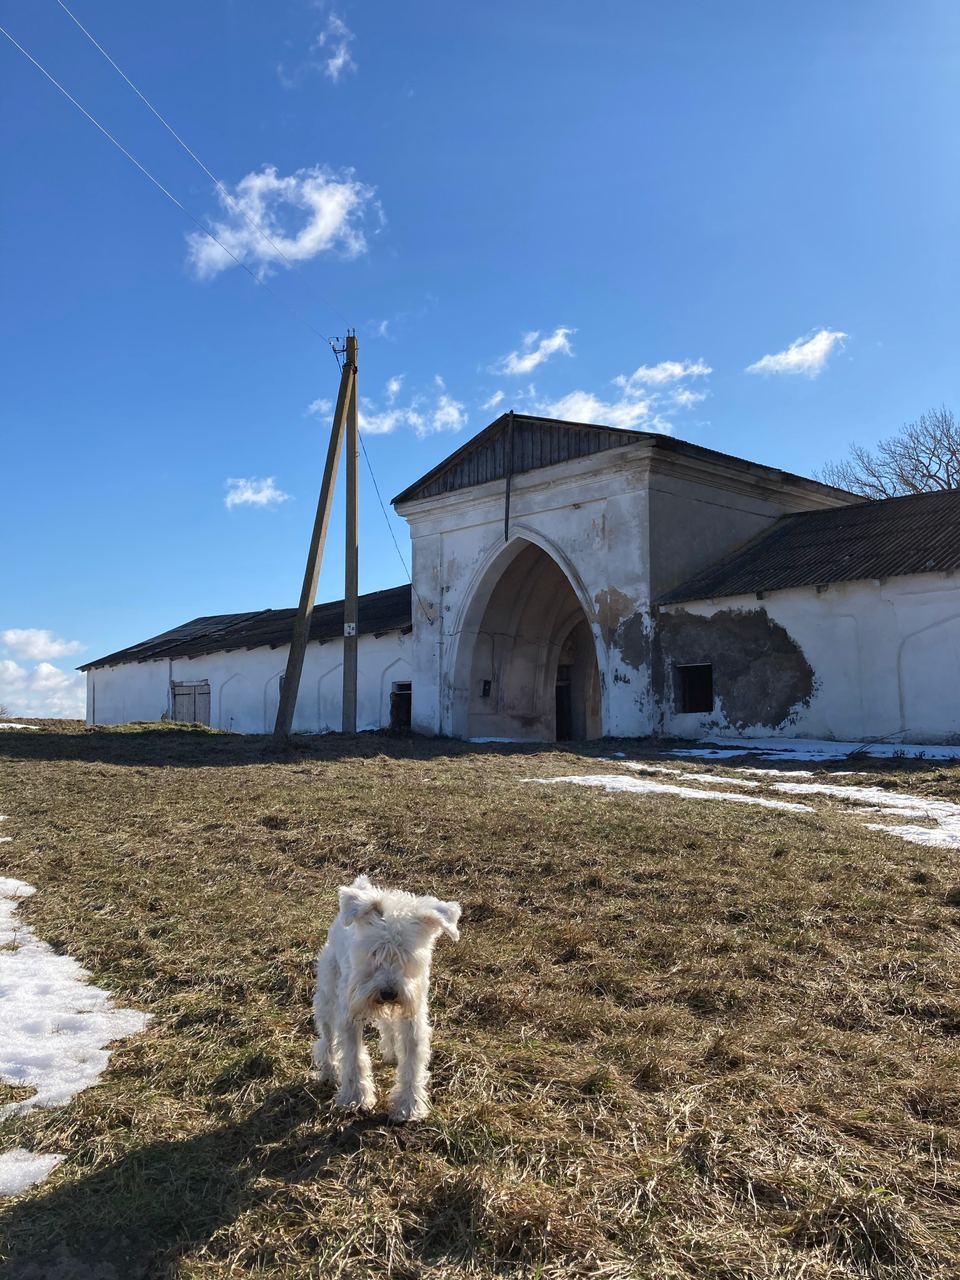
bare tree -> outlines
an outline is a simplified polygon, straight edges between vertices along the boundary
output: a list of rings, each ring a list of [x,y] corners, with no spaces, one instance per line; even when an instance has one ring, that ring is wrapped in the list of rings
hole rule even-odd
[[[858,445],[851,446],[849,458],[840,462],[826,464],[817,475],[824,482],[875,499],[879,499],[960,487],[960,426],[951,411],[943,407],[923,413],[915,422],[905,424],[898,434],[878,442],[875,452]]]

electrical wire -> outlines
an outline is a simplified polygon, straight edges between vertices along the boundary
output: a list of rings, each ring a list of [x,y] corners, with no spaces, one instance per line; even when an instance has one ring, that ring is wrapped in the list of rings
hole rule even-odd
[[[267,290],[287,312],[330,346],[340,368],[340,353],[335,340],[323,334],[304,317],[293,311],[271,287],[234,253],[161,182],[26,49],[1,25],[0,33],[32,63],[56,89],[172,203],[218,246],[260,286]],[[99,50],[183,148],[210,178],[231,204],[236,204],[229,192],[179,136],[61,0],[56,0],[60,6]],[[398,556],[422,611],[432,626],[433,621],[412,581],[412,575],[395,536],[362,434],[357,433],[382,513]],[[282,251],[256,223],[247,218],[253,228],[292,266]]]
[[[63,1],[57,0],[59,6],[120,76],[185,152],[214,184],[225,200],[228,207],[240,216],[277,254],[291,269],[296,265],[259,223],[249,216],[236,198],[214,174],[146,96]],[[325,305],[338,314],[338,310],[324,298]]]
[[[431,626],[434,622],[413,582],[412,572],[405,559],[395,536],[368,453],[363,434],[358,430],[358,437],[382,513],[399,559],[410,582],[412,590],[423,614]]]
[[[206,235],[213,241],[260,286],[266,290],[288,314],[306,327],[326,344],[331,340],[322,333],[308,320],[290,307],[273,288],[225,245],[208,226],[198,218],[121,143],[35,58],[4,28],[0,25],[0,33],[32,63],[98,130],[170,201]]]

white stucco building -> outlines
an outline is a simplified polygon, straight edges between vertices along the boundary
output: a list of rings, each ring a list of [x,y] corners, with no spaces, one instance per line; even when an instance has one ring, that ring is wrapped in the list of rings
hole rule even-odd
[[[914,742],[960,738],[960,593],[954,573],[960,566],[960,491],[872,502],[805,478],[658,435],[506,413],[393,500],[411,529],[414,605],[408,587],[361,598],[360,727],[405,726],[430,735],[538,740],[611,736],[791,735],[855,740],[903,736]],[[88,722],[101,724],[166,716],[247,732],[269,732],[275,716],[293,610],[202,619],[88,665]],[[339,728],[343,602],[319,607],[315,616],[294,727],[305,732]]]

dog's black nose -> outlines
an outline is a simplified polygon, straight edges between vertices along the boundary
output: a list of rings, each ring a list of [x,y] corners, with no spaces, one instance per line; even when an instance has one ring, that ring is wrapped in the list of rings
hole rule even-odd
[[[380,1002],[384,1004],[390,1004],[396,1002],[398,995],[397,990],[391,987],[385,987],[380,990],[379,995]]]

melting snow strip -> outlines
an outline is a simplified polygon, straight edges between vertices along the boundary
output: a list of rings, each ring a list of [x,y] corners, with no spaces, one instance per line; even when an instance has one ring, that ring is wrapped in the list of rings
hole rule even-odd
[[[9,722],[2,722],[0,725],[0,730],[10,730],[23,729],[34,730],[38,729],[38,726]]]
[[[32,886],[19,880],[0,876],[0,1079],[12,1085],[31,1087],[36,1091],[28,1098],[0,1107],[0,1119],[38,1107],[62,1106],[97,1081],[109,1062],[108,1044],[143,1030],[149,1016],[136,1010],[114,1008],[108,993],[91,984],[89,973],[73,958],[58,954],[15,916],[22,900],[36,892]],[[14,1183],[19,1191],[48,1174],[62,1156],[34,1156],[19,1150],[0,1156],[0,1194],[16,1194],[3,1188]],[[24,1183],[31,1169],[37,1175]]]
[[[704,740],[695,747],[673,750],[672,755],[716,758],[747,754],[754,754],[766,759],[792,759],[814,761],[838,759],[860,753],[876,758],[907,758],[935,760],[960,760],[960,746],[943,744],[938,745],[888,742],[861,743],[857,742],[808,739],[756,738],[724,738],[714,740]]]
[[[569,783],[585,786],[600,787],[608,791],[630,792],[644,794],[672,794],[684,798],[704,800],[724,800],[783,810],[810,812],[812,807],[801,803],[794,803],[738,793],[698,790],[694,788],[658,782],[653,779],[609,774],[592,775],[571,775],[552,778],[534,778],[525,780],[531,783],[549,785],[560,783]]]
[[[947,801],[923,798],[901,793],[891,792],[879,787],[865,786],[781,782],[772,784],[775,790],[796,794],[823,794],[878,809],[882,813],[900,817],[925,819],[937,825],[931,827],[903,824],[867,823],[870,829],[886,831],[914,843],[940,847],[960,848],[960,804]]]
[[[700,783],[711,783],[739,786],[747,788],[756,788],[760,786],[759,782],[751,779],[735,776],[685,772],[673,766],[658,765],[645,762],[636,762],[624,760],[625,767],[641,773],[657,773],[666,774],[679,780]]]

